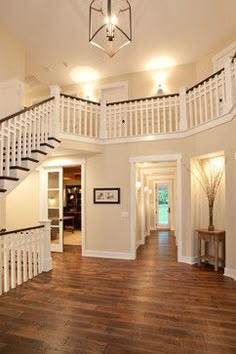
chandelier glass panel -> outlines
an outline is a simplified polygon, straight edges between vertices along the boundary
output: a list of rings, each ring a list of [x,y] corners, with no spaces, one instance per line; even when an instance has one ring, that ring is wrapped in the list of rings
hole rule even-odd
[[[122,48],[128,44],[132,41],[132,25],[131,8],[130,4],[128,0],[93,0],[90,5],[89,14],[89,41],[94,45],[106,52],[111,58]]]

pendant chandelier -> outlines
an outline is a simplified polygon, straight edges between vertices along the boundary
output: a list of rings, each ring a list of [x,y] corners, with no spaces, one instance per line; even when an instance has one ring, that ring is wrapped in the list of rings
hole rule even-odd
[[[132,40],[132,27],[131,8],[130,4],[128,0],[93,0],[90,5],[89,14],[89,42],[101,49],[105,52],[112,58],[120,49],[129,44]]]

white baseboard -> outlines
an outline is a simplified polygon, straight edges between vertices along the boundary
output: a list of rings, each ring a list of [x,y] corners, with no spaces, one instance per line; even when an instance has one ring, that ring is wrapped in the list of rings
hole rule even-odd
[[[83,251],[82,256],[89,257],[105,258],[116,259],[125,259],[130,260],[135,259],[133,255],[131,253],[115,252],[102,251],[90,250],[84,250],[84,253]]]
[[[141,240],[139,240],[136,245],[136,251],[140,245],[144,245],[145,243],[145,241]]]
[[[228,268],[225,268],[224,271],[224,276],[227,276],[234,279],[236,282],[236,270]]]
[[[180,260],[179,261],[180,263],[184,263],[192,265],[196,263],[197,263],[197,258],[196,256],[190,257],[186,256],[182,256]]]

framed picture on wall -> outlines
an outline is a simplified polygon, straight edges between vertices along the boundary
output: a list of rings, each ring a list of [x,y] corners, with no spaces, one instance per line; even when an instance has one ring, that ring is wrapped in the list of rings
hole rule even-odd
[[[120,204],[120,188],[94,188],[94,203],[97,204]]]

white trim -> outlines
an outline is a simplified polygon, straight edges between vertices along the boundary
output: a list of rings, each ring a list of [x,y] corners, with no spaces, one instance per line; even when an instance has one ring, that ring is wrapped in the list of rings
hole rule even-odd
[[[231,111],[219,117],[215,118],[210,121],[197,126],[197,127],[192,128],[185,131],[174,132],[170,133],[160,133],[152,135],[115,138],[105,139],[86,137],[81,137],[71,133],[60,133],[60,139],[75,141],[86,143],[91,143],[101,145],[118,144],[127,143],[142,142],[155,141],[177,139],[181,139],[192,136],[216,127],[229,122],[232,121],[235,116],[236,112],[236,105],[234,105]]]
[[[128,100],[128,81],[120,81],[122,82],[117,82],[101,85],[98,89],[99,94],[101,101],[102,99],[102,91],[103,91],[116,88],[124,88],[124,94],[126,97],[125,96],[124,100]],[[119,100],[116,101],[120,101],[120,98]]]
[[[236,282],[236,270],[228,268],[225,268],[224,271],[224,276],[227,276],[234,279]]]
[[[196,264],[198,260],[196,256],[190,257],[186,256],[182,256],[180,261],[181,263],[185,263],[191,265]]]
[[[86,212],[86,171],[86,160],[84,160],[80,162],[81,168],[81,192],[82,190],[81,197],[81,208],[82,212],[81,217],[81,246],[82,256],[84,255],[86,244],[86,224],[85,220]]]
[[[117,259],[123,259],[132,260],[134,259],[132,254],[131,253],[115,252],[104,251],[90,250],[84,250],[83,256],[88,257],[106,258]]]
[[[235,41],[232,43],[217,54],[212,58],[213,68],[214,71],[217,71],[224,67],[224,65],[220,66],[219,67],[219,63],[222,59],[224,60],[228,60],[226,59],[231,57],[230,56],[234,54],[236,49],[236,41]]]
[[[98,138],[86,137],[82,137],[78,135],[76,135],[72,133],[65,133],[61,132],[60,136],[60,140],[68,140],[81,142],[85,143],[98,144],[105,144],[105,140]]]
[[[136,202],[135,195],[136,191],[135,184],[135,170],[137,162],[153,162],[172,161],[176,161],[177,165],[177,174],[176,172],[177,180],[177,194],[178,196],[176,208],[177,208],[177,219],[176,236],[176,240],[178,247],[178,253],[177,258],[180,262],[182,258],[182,239],[183,237],[182,232],[183,228],[182,223],[183,223],[182,202],[182,177],[181,164],[182,156],[181,152],[176,154],[171,154],[140,156],[132,156],[129,158],[130,166],[130,212],[131,218],[130,227],[131,249],[131,253],[134,260],[136,257],[136,235],[135,231],[136,219]]]

